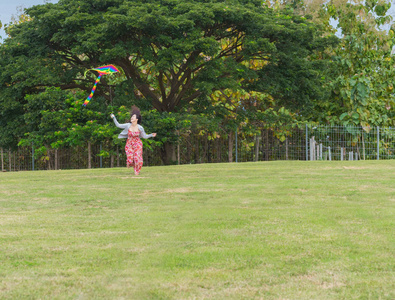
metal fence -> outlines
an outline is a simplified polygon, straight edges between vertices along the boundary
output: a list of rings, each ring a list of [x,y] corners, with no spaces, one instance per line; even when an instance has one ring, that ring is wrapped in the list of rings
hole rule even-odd
[[[391,128],[387,127],[383,128],[377,127],[365,128],[354,126],[321,126],[305,125],[302,127],[292,129],[290,133],[285,140],[281,141],[275,135],[276,130],[263,130],[260,136],[254,138],[260,143],[254,142],[256,157],[247,151],[243,152],[243,150],[247,150],[248,141],[244,141],[238,144],[240,156],[240,161],[245,161],[258,160],[361,160],[368,160],[391,159],[395,159],[395,128]],[[252,143],[252,139],[248,140]]]
[[[309,147],[308,152],[308,156],[309,160],[368,160],[391,159],[395,158],[394,154],[395,128],[381,128],[379,127],[367,128],[348,126],[349,127],[337,126],[319,126],[319,127],[306,128]]]
[[[348,126],[320,126],[304,125],[299,127],[288,130],[286,136],[277,134],[284,129],[261,129],[258,134],[253,135],[235,131],[218,138],[213,138],[209,135],[191,134],[187,136],[181,136],[179,142],[176,146],[176,155],[174,163],[183,164],[257,161],[286,160],[366,160],[391,159],[395,158],[395,128],[367,128]],[[126,165],[126,157],[123,149],[116,149],[111,145],[92,145],[90,151],[82,146],[71,148],[57,149],[50,149],[44,154],[36,154],[34,146],[21,148],[14,151],[0,148],[1,154],[1,171],[65,169],[81,169],[89,167],[89,152],[91,157],[90,168],[101,168],[122,167]],[[162,164],[160,157],[160,149],[152,149],[145,148],[143,156],[145,166]],[[107,150],[111,155],[100,156],[103,150]]]

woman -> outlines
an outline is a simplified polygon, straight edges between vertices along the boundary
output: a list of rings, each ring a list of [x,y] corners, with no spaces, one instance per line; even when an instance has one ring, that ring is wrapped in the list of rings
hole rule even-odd
[[[139,137],[147,139],[151,137],[155,137],[157,133],[147,134],[145,133],[144,129],[141,125],[141,116],[140,111],[137,107],[133,106],[130,115],[131,116],[130,123],[120,124],[117,121],[114,114],[111,114],[111,117],[117,127],[124,130],[119,134],[118,138],[127,138],[125,150],[127,157],[127,167],[133,167],[134,169],[135,175],[139,175],[141,169],[143,164],[143,159],[142,152],[143,148],[141,138]]]

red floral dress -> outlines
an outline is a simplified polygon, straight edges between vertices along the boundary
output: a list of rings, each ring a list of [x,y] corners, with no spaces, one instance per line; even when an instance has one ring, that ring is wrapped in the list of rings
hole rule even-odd
[[[142,153],[143,147],[142,142],[139,137],[140,132],[134,132],[130,130],[128,132],[128,138],[126,143],[125,150],[127,157],[127,167],[133,167],[134,169],[135,174],[137,175],[139,174],[143,164],[143,158]]]

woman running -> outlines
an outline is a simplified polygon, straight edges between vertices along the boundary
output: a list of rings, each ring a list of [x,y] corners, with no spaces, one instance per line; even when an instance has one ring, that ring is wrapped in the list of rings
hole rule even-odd
[[[127,157],[127,167],[133,167],[135,175],[139,175],[143,164],[143,147],[142,142],[140,138],[144,138],[147,139],[156,136],[156,133],[148,134],[145,133],[144,129],[141,125],[141,117],[140,110],[135,106],[133,106],[130,115],[130,123],[119,124],[114,114],[111,114],[111,117],[117,127],[124,130],[119,134],[118,138],[127,138],[125,150]]]

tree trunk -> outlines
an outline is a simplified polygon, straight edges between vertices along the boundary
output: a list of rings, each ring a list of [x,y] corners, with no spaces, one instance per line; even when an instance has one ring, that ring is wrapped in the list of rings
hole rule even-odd
[[[213,162],[211,160],[211,141],[208,140],[208,135],[207,138],[208,141],[207,142],[206,144],[207,150],[206,149],[207,153],[207,159],[208,163],[209,163]]]
[[[257,133],[255,137],[256,138],[255,141],[255,155],[254,160],[256,163],[259,159],[259,137]]]
[[[196,135],[195,151],[195,164],[198,164],[199,162],[199,147],[200,149],[199,141],[199,137],[200,136]]]
[[[58,170],[58,149],[53,150],[55,151],[55,159],[54,157],[55,163],[55,168],[54,166],[55,170]]]
[[[91,144],[92,143],[88,142],[88,169],[91,169]]]
[[[120,161],[119,152],[119,148],[117,145],[117,167],[120,167]]]
[[[178,142],[177,147],[177,157],[178,165],[182,164],[181,163],[180,156],[180,145]]]
[[[221,162],[221,142],[220,138],[216,138],[215,141],[216,157],[216,162],[219,163]]]
[[[266,129],[265,134],[265,160],[268,161],[269,161],[269,129]]]
[[[9,163],[9,170],[11,173],[12,169],[12,159],[11,154],[11,150],[10,148],[8,153]]]
[[[208,152],[207,153],[208,148],[208,144],[207,140],[208,142],[207,136],[202,136],[202,137],[204,140],[203,151],[203,155],[201,155],[201,162],[203,163],[207,162],[207,158]]]
[[[177,148],[177,164],[179,165],[181,164],[180,157],[180,135],[178,130],[177,133],[178,137]]]
[[[47,156],[48,160],[47,158],[47,170],[52,170],[51,155],[51,149],[47,146],[46,145]]]
[[[290,159],[289,158],[288,151],[289,150],[288,147],[288,138],[287,136],[285,140],[286,152],[286,160]]]
[[[187,137],[186,139],[185,137],[186,147],[186,163],[190,163],[191,161],[191,154],[190,156],[192,148],[191,147],[190,142]]]
[[[4,172],[4,157],[3,148],[0,148],[1,150],[1,160],[2,172]]]
[[[228,143],[228,160],[229,162],[233,162],[233,145],[234,143],[233,138],[233,134],[231,134],[233,133],[229,134]]]
[[[164,164],[166,165],[170,165],[175,163],[177,159],[175,149],[176,149],[175,145],[168,142],[165,142],[161,148],[161,158]]]

